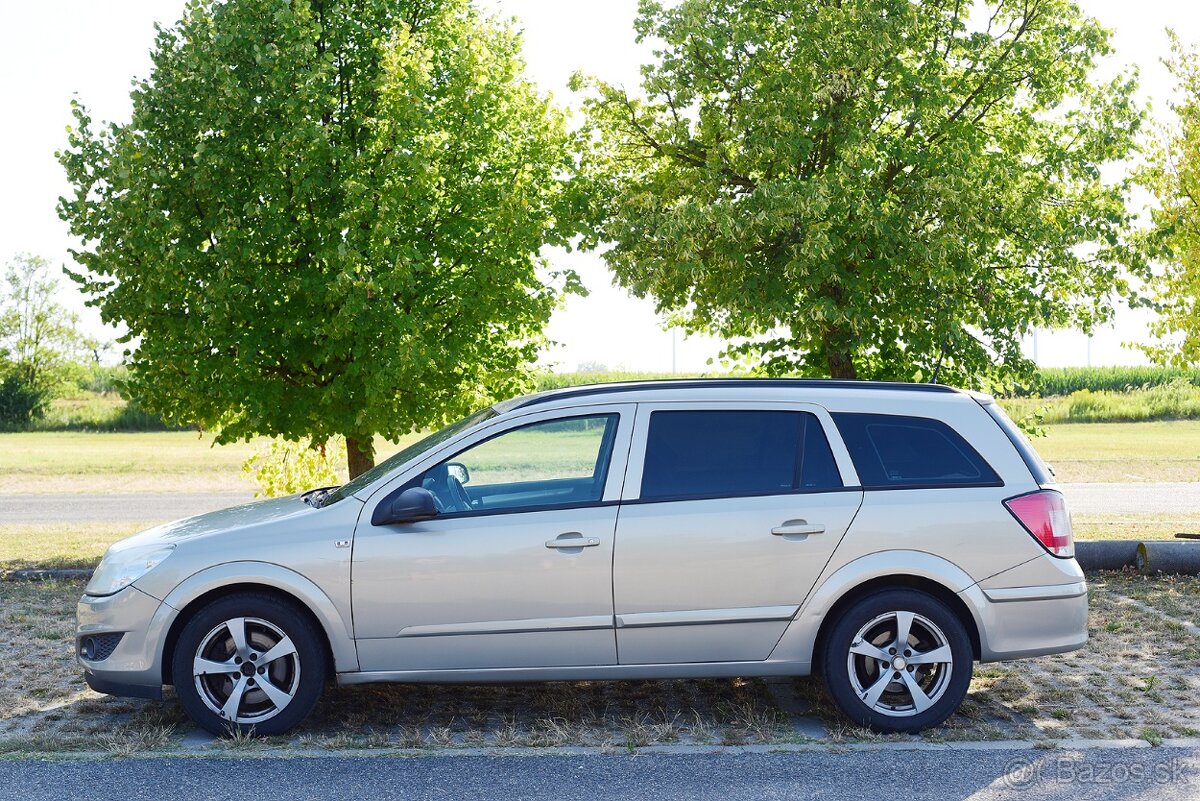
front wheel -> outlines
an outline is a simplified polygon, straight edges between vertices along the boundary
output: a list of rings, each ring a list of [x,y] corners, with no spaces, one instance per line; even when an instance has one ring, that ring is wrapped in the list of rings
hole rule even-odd
[[[215,601],[201,609],[184,627],[175,648],[172,664],[172,676],[181,705],[195,723],[214,734],[249,733],[272,735],[287,732],[307,716],[320,696],[326,677],[326,661],[319,637],[308,617],[293,604],[273,596],[254,593],[240,593]]]
[[[944,722],[959,706],[967,693],[973,669],[973,655],[969,636],[957,615],[938,599],[917,590],[887,590],[859,600],[842,614],[825,639],[820,668],[833,700],[850,719],[881,732],[917,732]]]

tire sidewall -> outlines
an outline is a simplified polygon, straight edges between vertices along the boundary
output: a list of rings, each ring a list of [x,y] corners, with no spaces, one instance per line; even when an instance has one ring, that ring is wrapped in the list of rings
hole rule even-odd
[[[823,643],[820,668],[828,691],[839,708],[853,721],[884,733],[904,732],[913,733],[941,724],[958,709],[966,695],[973,672],[973,651],[967,631],[958,616],[939,599],[918,590],[895,589],[871,594],[856,602],[842,613]],[[902,717],[885,715],[865,706],[854,690],[848,673],[847,662],[851,642],[863,625],[880,615],[897,611],[909,611],[926,617],[940,629],[947,639],[953,659],[950,681],[941,698],[922,713]]]
[[[234,731],[269,736],[287,732],[307,717],[321,695],[326,677],[326,657],[316,631],[307,616],[293,604],[268,595],[254,594],[237,594],[211,602],[194,614],[181,631],[175,646],[171,668],[177,697],[189,717],[198,725],[213,734],[228,735]],[[283,631],[296,647],[300,668],[300,682],[294,697],[285,709],[269,719],[252,725],[236,724],[219,716],[206,705],[196,688],[192,668],[193,659],[202,640],[220,623],[235,617],[254,617],[268,621]]]

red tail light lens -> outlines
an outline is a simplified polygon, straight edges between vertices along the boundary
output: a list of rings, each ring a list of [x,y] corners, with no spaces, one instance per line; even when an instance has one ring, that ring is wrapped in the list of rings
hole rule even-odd
[[[1053,555],[1064,558],[1074,557],[1074,549],[1071,522],[1064,498],[1059,492],[1051,490],[1042,490],[1004,500],[1004,505],[1031,535]]]

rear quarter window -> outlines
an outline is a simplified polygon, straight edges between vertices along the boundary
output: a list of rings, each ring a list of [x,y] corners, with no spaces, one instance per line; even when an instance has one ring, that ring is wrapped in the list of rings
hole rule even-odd
[[[889,489],[979,486],[1004,486],[999,476],[964,438],[944,422],[929,418],[878,414],[834,413],[833,418],[843,438],[864,487]]]

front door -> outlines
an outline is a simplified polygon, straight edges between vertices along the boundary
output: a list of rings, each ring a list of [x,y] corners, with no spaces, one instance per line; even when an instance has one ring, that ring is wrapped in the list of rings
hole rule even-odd
[[[574,410],[535,413],[481,433],[470,444],[414,476],[401,487],[423,486],[434,493],[440,513],[433,520],[401,525],[371,526],[371,505],[364,512],[354,542],[352,585],[355,634],[363,671],[465,669],[616,664],[613,624],[612,558],[618,499],[632,425],[631,404]]]
[[[836,457],[824,427],[832,424],[825,410],[805,404],[765,403],[748,408],[743,404],[640,404],[619,521],[614,566],[614,599],[620,664],[765,660],[827,563],[861,504],[862,490],[845,485],[842,475],[854,476],[848,455],[837,440]]]

